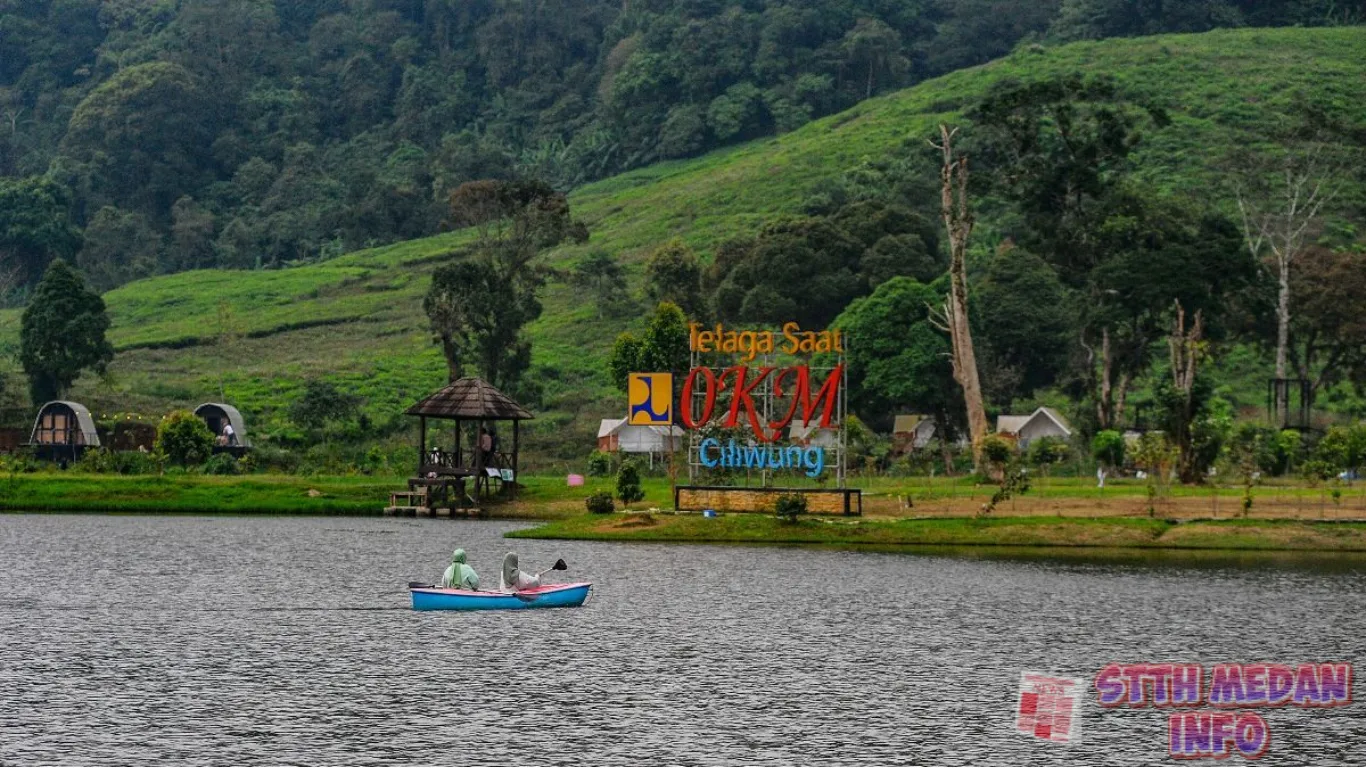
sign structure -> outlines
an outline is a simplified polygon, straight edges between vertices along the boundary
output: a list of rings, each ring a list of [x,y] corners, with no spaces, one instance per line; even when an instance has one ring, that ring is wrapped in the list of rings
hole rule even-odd
[[[1084,681],[1029,672],[1021,672],[1020,691],[1016,709],[1016,731],[1021,734],[1055,743],[1066,744],[1074,742],[1079,735],[1078,729],[1082,693],[1085,688]]]
[[[673,425],[673,392],[672,373],[630,373],[628,381],[628,423],[633,426],[658,426],[667,427]]]
[[[679,403],[681,422],[689,434],[688,466],[690,483],[714,473],[743,476],[744,485],[770,486],[776,473],[800,473],[811,479],[833,473],[836,487],[845,488],[847,445],[847,374],[844,357],[848,338],[838,330],[809,331],[790,321],[777,330],[733,329],[720,324],[708,327],[692,322],[690,329],[690,370],[681,387]]]

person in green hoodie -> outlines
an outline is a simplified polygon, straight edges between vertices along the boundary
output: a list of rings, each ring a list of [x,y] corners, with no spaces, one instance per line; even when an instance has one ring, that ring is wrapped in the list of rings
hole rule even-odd
[[[462,549],[457,549],[453,552],[451,565],[444,572],[440,586],[446,588],[478,590],[480,582],[477,574],[472,567],[466,563],[466,552]]]

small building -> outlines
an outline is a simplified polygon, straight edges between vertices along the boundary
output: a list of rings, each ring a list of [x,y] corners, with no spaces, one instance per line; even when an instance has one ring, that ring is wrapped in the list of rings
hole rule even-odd
[[[619,446],[618,428],[625,423],[626,419],[601,419],[597,436],[597,449],[602,452],[609,453],[617,451]]]
[[[817,422],[806,422],[799,419],[793,419],[789,426],[789,437],[793,444],[831,449],[837,446],[839,441],[839,431],[835,428],[821,428]]]
[[[1052,437],[1067,441],[1072,437],[1073,431],[1064,417],[1054,409],[1047,407],[1040,407],[1028,416],[1006,415],[998,416],[997,429],[998,434],[1015,438],[1020,449],[1026,449],[1031,441],[1043,437]]]
[[[685,432],[679,425],[657,426],[631,425],[624,419],[602,419],[598,433],[598,449],[605,452],[616,452],[648,455],[652,468],[656,456],[683,451]]]
[[[89,448],[98,448],[101,444],[94,422],[88,409],[81,404],[69,401],[50,401],[40,408],[33,427],[28,445],[33,447],[38,458],[48,460],[76,460]]]
[[[239,411],[231,405],[219,403],[205,403],[196,407],[193,414],[203,420],[215,437],[214,453],[225,452],[233,454],[243,453],[252,447],[246,431],[244,421]],[[233,431],[230,436],[224,434],[225,428],[230,425]]]
[[[913,414],[904,414],[895,416],[892,437],[894,451],[898,453],[906,453],[910,451],[924,449],[931,443],[936,433],[936,422],[932,416]]]

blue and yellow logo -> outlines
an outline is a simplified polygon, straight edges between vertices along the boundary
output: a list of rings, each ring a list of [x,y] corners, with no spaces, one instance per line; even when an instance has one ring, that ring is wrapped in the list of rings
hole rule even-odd
[[[673,423],[672,414],[673,394],[671,373],[630,373],[628,381],[628,424],[638,426],[667,426]]]

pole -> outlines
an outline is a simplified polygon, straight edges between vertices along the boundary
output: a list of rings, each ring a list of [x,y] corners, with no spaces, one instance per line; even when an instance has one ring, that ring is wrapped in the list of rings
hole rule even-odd
[[[516,487],[520,477],[519,462],[519,420],[513,419],[513,426],[514,433],[513,438],[513,449],[512,460],[513,478],[511,491],[514,501],[516,497]]]
[[[420,477],[422,474],[421,470],[426,456],[426,420],[425,416],[420,416],[420,433],[418,451],[417,475]]]

